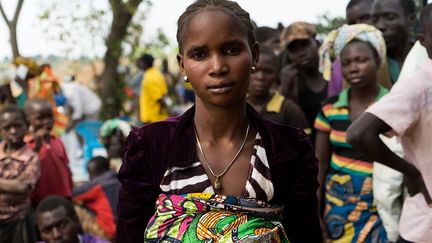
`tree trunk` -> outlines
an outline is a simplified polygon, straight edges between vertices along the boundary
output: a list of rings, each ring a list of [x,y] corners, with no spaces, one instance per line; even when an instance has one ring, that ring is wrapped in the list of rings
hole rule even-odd
[[[10,35],[10,41],[12,50],[12,54],[14,59],[19,56],[20,56],[17,39],[17,27],[18,19],[24,0],[19,0],[12,20],[9,20],[6,15],[2,5],[0,1],[0,12],[2,16],[8,27]]]
[[[17,39],[17,31],[16,26],[11,27],[13,28],[9,28],[10,34],[10,40],[12,51],[13,58],[19,57],[20,55]]]
[[[104,67],[103,71],[99,77],[97,85],[101,96],[103,105],[101,112],[101,119],[105,119],[117,117],[122,108],[122,97],[124,96],[123,91],[124,84],[120,80],[119,74],[117,72],[117,67],[122,53],[122,49],[121,45],[127,34],[127,29],[138,7],[142,0],[131,0],[124,4],[122,0],[110,0],[110,3],[113,15],[112,23],[109,35],[106,40],[106,45],[107,49],[103,60],[104,62]]]

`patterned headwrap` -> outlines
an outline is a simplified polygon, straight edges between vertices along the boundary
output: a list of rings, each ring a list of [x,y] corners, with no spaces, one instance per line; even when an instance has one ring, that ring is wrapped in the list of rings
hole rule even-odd
[[[104,122],[99,131],[100,136],[104,138],[108,136],[116,129],[120,130],[123,136],[126,137],[127,137],[132,129],[130,124],[128,122],[121,120],[117,118],[113,118],[115,119],[110,119]]]
[[[340,59],[341,52],[346,45],[352,40],[357,39],[370,43],[376,50],[378,54],[382,61],[381,64],[383,64],[386,59],[386,47],[384,39],[381,32],[376,28],[372,26],[364,24],[357,24],[353,25],[344,25],[337,29],[330,32],[325,40],[321,46],[319,50],[320,62],[319,68],[325,80],[330,80],[332,68],[332,61]]]

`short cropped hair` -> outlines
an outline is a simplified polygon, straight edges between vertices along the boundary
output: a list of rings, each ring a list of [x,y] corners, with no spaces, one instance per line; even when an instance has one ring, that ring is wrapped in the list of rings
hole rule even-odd
[[[24,123],[28,124],[27,123],[27,121],[26,116],[23,110],[24,109],[22,109],[15,105],[7,105],[0,109],[0,116],[2,116],[7,113],[12,113],[16,114],[23,119]]]
[[[49,196],[42,200],[38,205],[36,209],[36,215],[55,210],[56,209],[60,207],[62,207],[66,210],[67,216],[71,219],[77,221],[75,222],[79,222],[78,217],[74,209],[73,203],[64,197],[56,195],[52,195],[54,196]]]

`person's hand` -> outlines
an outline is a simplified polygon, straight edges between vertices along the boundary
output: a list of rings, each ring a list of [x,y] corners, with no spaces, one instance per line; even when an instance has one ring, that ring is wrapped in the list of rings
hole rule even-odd
[[[327,242],[327,233],[326,224],[323,218],[321,218],[320,221],[321,230],[323,239],[323,242]]]
[[[49,135],[50,131],[44,127],[42,127],[40,128],[34,132],[34,137],[37,139],[44,139],[45,137]]]
[[[292,90],[293,85],[297,77],[299,72],[295,67],[293,64],[286,64],[282,69],[280,74],[281,88],[281,93],[285,96],[289,96]]]
[[[420,172],[415,166],[411,165],[410,169],[409,167],[409,172],[404,174],[404,180],[406,185],[408,189],[409,194],[412,196],[418,193],[422,193],[429,207],[432,207],[432,200],[430,195],[425,184],[422,176]]]

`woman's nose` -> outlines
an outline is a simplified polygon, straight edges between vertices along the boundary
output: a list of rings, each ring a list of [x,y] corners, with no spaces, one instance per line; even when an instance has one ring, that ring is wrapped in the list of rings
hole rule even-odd
[[[229,68],[225,58],[221,55],[213,55],[213,56],[211,59],[211,68],[210,75],[213,76],[222,76],[228,73],[229,72]]]

